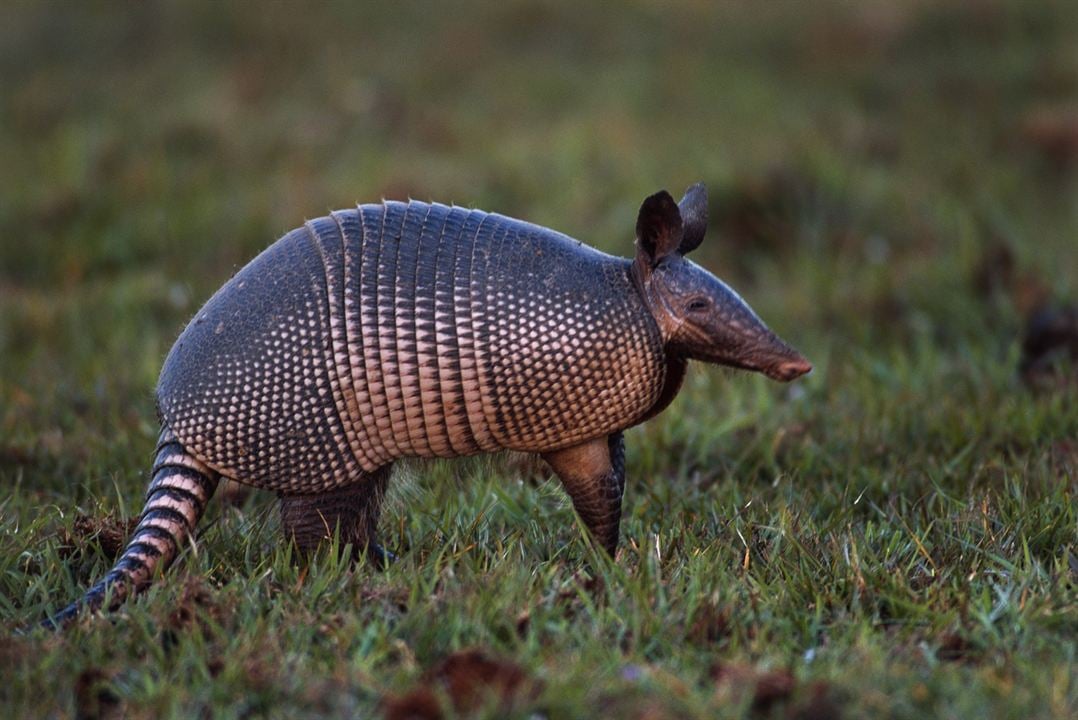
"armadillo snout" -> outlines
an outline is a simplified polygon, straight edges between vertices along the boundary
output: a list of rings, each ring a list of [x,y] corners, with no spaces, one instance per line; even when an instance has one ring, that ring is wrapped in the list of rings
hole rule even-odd
[[[803,357],[799,357],[795,359],[784,361],[765,371],[768,377],[783,382],[788,382],[811,372],[813,368],[812,364]]]

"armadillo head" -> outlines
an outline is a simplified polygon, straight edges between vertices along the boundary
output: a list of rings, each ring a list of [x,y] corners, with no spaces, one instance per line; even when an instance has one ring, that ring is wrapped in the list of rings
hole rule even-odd
[[[789,381],[809,372],[813,367],[804,357],[774,334],[736,292],[712,274],[684,256],[701,244],[707,225],[707,193],[702,183],[689,188],[679,204],[664,190],[644,199],[636,227],[637,251],[633,267],[633,276],[659,327],[668,350],[690,358],[760,372],[776,380]]]

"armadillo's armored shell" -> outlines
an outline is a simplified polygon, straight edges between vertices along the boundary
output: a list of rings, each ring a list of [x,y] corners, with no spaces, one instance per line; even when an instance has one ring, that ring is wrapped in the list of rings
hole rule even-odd
[[[275,491],[316,492],[339,486],[402,457],[451,457],[504,449],[544,452],[606,435],[640,420],[657,401],[666,370],[656,325],[632,285],[627,261],[604,254],[559,233],[499,215],[439,205],[388,202],[333,213],[285,236],[241,271],[200,311],[167,358],[158,388],[158,407],[186,449],[220,474]]]
[[[188,450],[222,474],[276,490],[299,488],[315,490],[336,485],[355,477],[358,467],[348,448],[341,419],[332,402],[333,363],[330,346],[329,315],[323,265],[304,228],[285,235],[246,266],[212,297],[177,340],[163,367],[157,390],[159,410]]]

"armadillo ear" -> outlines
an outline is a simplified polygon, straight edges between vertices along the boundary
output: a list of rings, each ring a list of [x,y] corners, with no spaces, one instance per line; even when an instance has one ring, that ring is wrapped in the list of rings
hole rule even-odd
[[[697,248],[703,239],[706,232],[708,220],[708,205],[707,190],[704,183],[698,182],[688,188],[684,196],[678,204],[683,223],[683,237],[678,249],[679,254],[684,255]]]
[[[646,198],[641,205],[636,226],[637,250],[637,259],[644,262],[645,267],[649,269],[654,267],[666,256],[676,251],[682,239],[682,218],[679,208],[667,191],[663,190]]]

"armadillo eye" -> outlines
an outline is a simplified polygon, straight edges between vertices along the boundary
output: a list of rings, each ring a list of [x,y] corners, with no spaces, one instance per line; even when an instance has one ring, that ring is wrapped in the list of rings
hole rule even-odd
[[[695,313],[707,311],[710,307],[710,302],[705,298],[695,298],[688,303],[686,310],[691,313]]]

